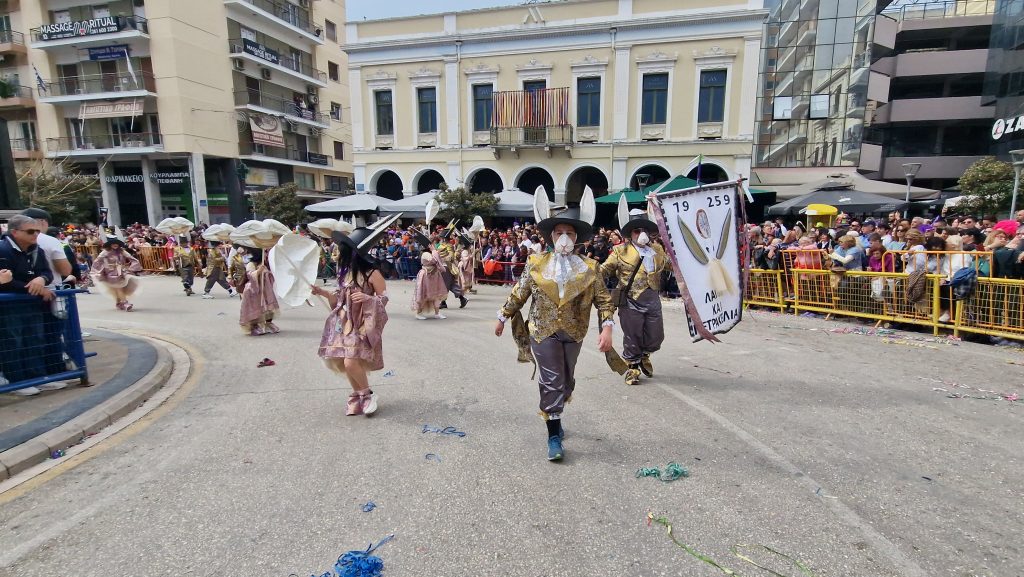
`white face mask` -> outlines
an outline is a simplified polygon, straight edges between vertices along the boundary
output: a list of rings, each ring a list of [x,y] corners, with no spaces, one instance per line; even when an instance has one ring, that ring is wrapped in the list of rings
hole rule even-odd
[[[567,256],[573,253],[574,245],[573,242],[566,233],[562,233],[554,242],[554,249],[557,254]]]
[[[638,237],[635,241],[636,244],[641,247],[646,246],[650,243],[650,239],[645,231],[641,231]]]

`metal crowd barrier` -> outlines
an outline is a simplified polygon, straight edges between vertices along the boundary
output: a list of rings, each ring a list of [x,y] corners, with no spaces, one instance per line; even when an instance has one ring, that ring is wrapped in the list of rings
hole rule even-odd
[[[901,258],[908,251],[890,251],[895,261],[883,261],[885,272],[856,271],[834,272],[829,269],[831,262],[824,250],[787,250],[782,252],[779,269],[749,269],[744,296],[745,305],[775,308],[781,311],[789,310],[796,314],[807,312],[863,318],[883,322],[892,322],[930,327],[935,334],[948,329],[956,336],[966,332],[1024,340],[1024,280],[992,278],[985,275],[991,269],[992,253],[952,251],[922,253],[925,273],[918,281],[920,295],[914,303],[907,300],[911,288],[911,275],[906,273]],[[944,270],[938,265],[944,259],[960,259],[971,256],[970,266],[978,273],[974,291],[964,300],[956,300],[946,275],[932,272]]]
[[[485,284],[508,285],[518,282],[519,278],[525,267],[525,263],[518,263],[490,260],[479,263],[477,267],[475,279],[478,284]]]
[[[75,295],[83,290],[58,290],[54,302],[46,303],[41,298],[24,294],[0,293],[0,393],[3,393],[56,381],[80,379],[83,384],[88,382],[86,359],[96,354],[85,354]]]

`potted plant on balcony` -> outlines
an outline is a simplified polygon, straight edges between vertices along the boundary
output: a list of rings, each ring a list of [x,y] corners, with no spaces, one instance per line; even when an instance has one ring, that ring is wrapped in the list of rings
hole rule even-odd
[[[17,87],[10,82],[6,79],[0,79],[0,98],[11,98],[17,95]]]

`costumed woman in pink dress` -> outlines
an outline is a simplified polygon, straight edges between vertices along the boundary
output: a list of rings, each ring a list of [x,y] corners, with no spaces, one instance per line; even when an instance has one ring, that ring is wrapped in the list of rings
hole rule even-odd
[[[370,387],[368,372],[381,370],[384,366],[382,352],[382,333],[388,318],[385,308],[388,301],[385,280],[379,270],[380,263],[366,253],[380,235],[386,232],[386,223],[376,228],[359,227],[347,235],[337,231],[331,234],[339,249],[338,262],[338,288],[333,292],[313,286],[312,293],[328,299],[332,310],[326,321],[318,353],[330,370],[346,376],[353,390],[348,399],[346,415],[372,415],[377,409],[377,397]]]
[[[117,309],[127,312],[132,311],[134,305],[128,301],[128,297],[138,291],[139,281],[135,276],[142,272],[142,267],[138,260],[125,250],[125,240],[115,237],[107,237],[103,244],[103,251],[94,259],[91,271],[95,281],[109,292],[115,299]]]
[[[412,306],[418,320],[425,320],[429,309],[433,309],[434,318],[441,319],[447,318],[439,310],[440,302],[446,298],[448,289],[441,271],[444,264],[438,254],[434,251],[433,247],[428,245],[428,252],[424,252],[421,256],[421,268],[416,277]]]
[[[247,278],[241,298],[240,323],[242,330],[252,336],[280,333],[280,329],[271,321],[279,310],[279,306],[274,289],[274,275],[264,262],[265,250],[250,248],[251,260],[247,268]]]

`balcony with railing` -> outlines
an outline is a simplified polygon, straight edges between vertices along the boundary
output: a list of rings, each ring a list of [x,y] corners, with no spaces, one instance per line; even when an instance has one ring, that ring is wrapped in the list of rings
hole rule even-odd
[[[497,151],[502,148],[514,150],[529,147],[543,147],[550,153],[551,147],[571,147],[573,143],[573,128],[570,122],[569,105],[569,87],[551,89],[495,92],[492,96],[493,111],[490,144]]]
[[[33,48],[43,49],[73,45],[79,48],[94,44],[107,44],[115,40],[130,41],[137,38],[149,39],[148,20],[144,17],[135,15],[127,16],[122,15],[103,17],[77,21],[46,24],[30,30]]]
[[[151,72],[136,71],[132,73],[110,73],[65,77],[53,82],[45,83],[46,91],[40,94],[40,101],[49,103],[72,102],[103,99],[108,100],[122,98],[137,98],[156,95],[156,82]]]
[[[32,90],[31,87],[9,84],[0,80],[0,109],[6,109],[31,108],[35,106]]]
[[[307,83],[323,87],[327,87],[327,75],[324,71],[314,68],[311,54],[302,52],[298,57],[286,55],[290,47],[272,38],[262,35],[258,35],[256,40],[245,38],[235,38],[229,40],[229,51],[233,57],[241,61],[242,65],[236,64],[236,70],[242,71],[246,70],[245,62],[250,62],[257,68],[262,67],[261,76],[264,80],[273,80],[274,73],[281,73]]]
[[[275,34],[290,36],[289,40],[301,38],[305,42],[310,42],[320,45],[325,44],[323,26],[315,22],[311,19],[309,10],[298,5],[284,0],[224,0],[229,16],[254,28],[259,29],[261,24],[269,25]]]
[[[330,127],[330,114],[317,111],[307,103],[308,97],[298,102],[294,100],[280,97],[264,92],[253,90],[235,91],[235,100],[236,108],[245,109],[272,115],[284,114],[287,120],[326,129]]]
[[[162,134],[153,132],[134,132],[130,133],[87,135],[46,139],[46,145],[47,155],[51,157],[78,156],[93,156],[119,154],[137,154],[154,152],[163,149]]]
[[[900,4],[884,11],[885,15],[901,20],[920,20],[942,18],[995,15],[997,8],[997,0],[943,0],[934,2],[919,2],[911,4]]]
[[[333,158],[327,155],[291,147],[282,148],[255,144],[243,141],[239,143],[240,156],[246,159],[314,168],[328,167],[333,166]]]
[[[0,55],[13,54],[27,54],[27,46],[25,45],[24,34],[20,32],[9,30],[0,30]]]
[[[42,158],[39,142],[37,139],[20,138],[10,139],[10,144],[12,151],[13,158],[16,160],[37,159]]]

